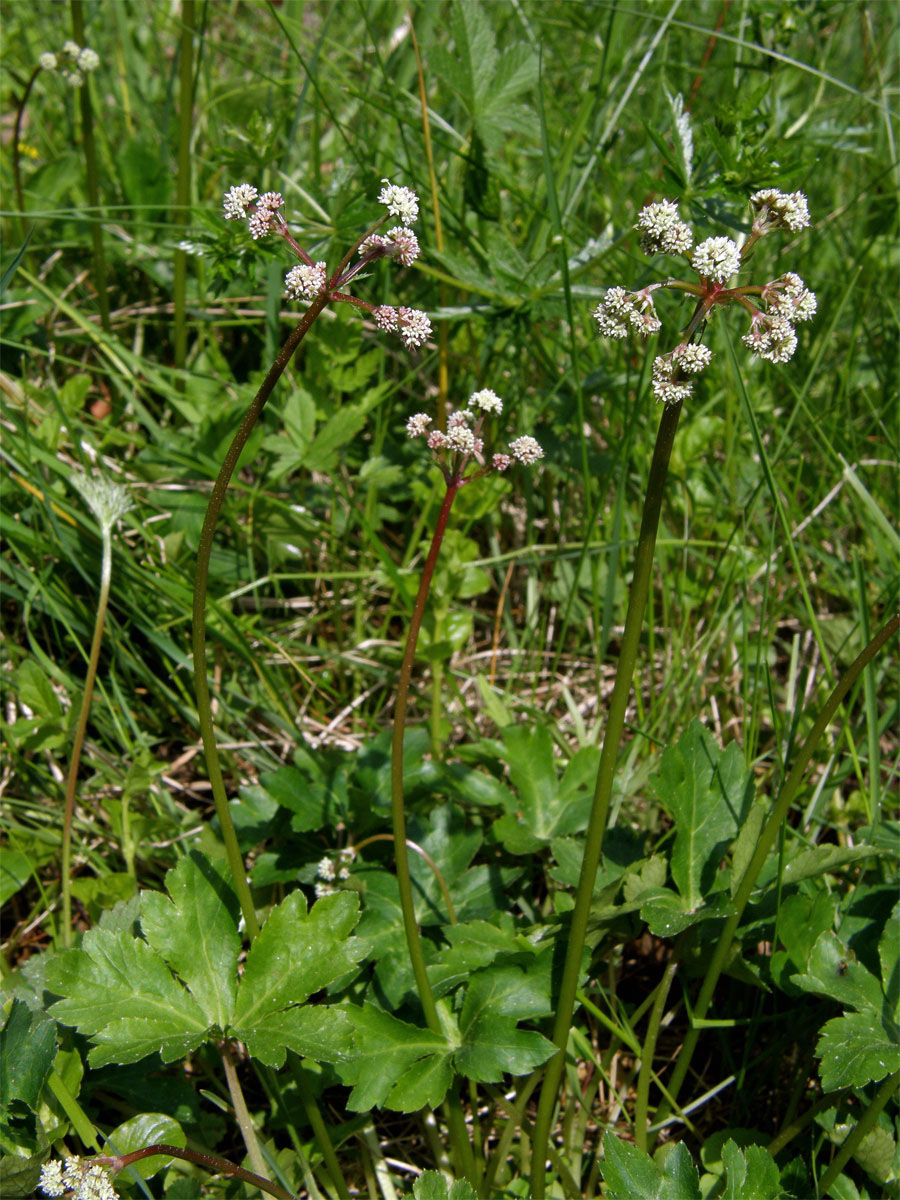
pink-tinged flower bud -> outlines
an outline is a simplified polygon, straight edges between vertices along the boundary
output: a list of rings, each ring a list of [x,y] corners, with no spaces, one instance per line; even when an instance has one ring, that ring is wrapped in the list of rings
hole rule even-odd
[[[428,432],[427,428],[431,421],[431,417],[424,413],[419,413],[410,417],[407,422],[406,427],[407,435],[411,438],[417,438],[423,436]]]
[[[285,294],[292,299],[312,299],[323,290],[326,284],[327,276],[327,267],[325,262],[319,262],[312,266],[303,263],[293,267],[287,274],[285,278]]]

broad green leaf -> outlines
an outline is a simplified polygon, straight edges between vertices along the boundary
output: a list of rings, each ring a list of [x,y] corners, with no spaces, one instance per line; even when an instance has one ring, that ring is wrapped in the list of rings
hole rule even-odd
[[[164,1144],[182,1148],[186,1145],[186,1136],[179,1123],[167,1114],[154,1112],[140,1114],[126,1121],[108,1135],[109,1149],[119,1157],[155,1144]],[[132,1169],[143,1179],[149,1179],[172,1161],[172,1157],[160,1154],[134,1162]]]
[[[603,1177],[607,1187],[606,1200],[701,1200],[698,1172],[681,1142],[672,1147],[661,1170],[646,1152],[608,1132],[603,1137]]]
[[[171,899],[160,893],[144,891],[141,896],[141,928],[148,942],[167,962],[188,988],[211,1024],[224,1031],[233,1014],[237,981],[237,966],[241,943],[237,928],[239,907],[233,890],[207,858],[195,851],[185,857],[166,875],[165,882]]]
[[[351,1050],[352,1027],[345,1011],[335,1006],[317,1005],[299,1005],[282,1011],[265,1013],[255,1024],[236,1024],[233,1030],[245,1044],[252,1056],[277,1069],[284,1065],[286,1050],[290,1050],[303,1057],[326,1062],[338,1062],[348,1058]]]
[[[668,747],[663,753],[660,770],[652,780],[660,801],[675,821],[676,835],[671,857],[672,876],[689,910],[697,910],[714,880],[719,862],[728,846],[738,832],[748,811],[752,793],[749,786],[751,777],[734,742],[723,752],[699,721],[694,719],[674,747]]]
[[[806,972],[791,977],[794,984],[803,990],[831,997],[844,1005],[862,1012],[871,1012],[880,1020],[884,996],[880,983],[861,963],[853,960],[852,954],[833,932],[825,932],[818,938],[810,954]]]
[[[34,869],[33,865],[29,857],[21,851],[5,849],[0,859],[0,908],[26,884]]]
[[[886,1185],[897,1180],[898,1152],[897,1142],[888,1130],[880,1126],[875,1126],[860,1142],[853,1155],[854,1159],[877,1184],[889,1195]],[[892,1190],[896,1194],[896,1185]]]
[[[900,901],[898,901],[885,924],[879,944],[879,955],[888,1016],[895,1023],[900,1024]]]
[[[529,854],[555,837],[580,832],[585,828],[590,813],[599,755],[597,747],[584,747],[574,755],[560,778],[549,730],[545,725],[527,726],[510,726],[502,731],[504,746],[509,762],[511,781],[518,795],[510,800],[514,807],[494,825],[495,833],[513,853]]]
[[[390,1095],[393,1103],[404,1100],[402,1082],[405,1075],[419,1060],[430,1060],[409,1080],[412,1090],[418,1091],[427,1082],[432,1088],[429,1103],[433,1106],[440,1102],[450,1082],[451,1074],[449,1063],[452,1047],[445,1037],[401,1021],[387,1013],[368,1005],[361,1008],[348,1007],[346,1011],[354,1030],[354,1051],[350,1062],[337,1064],[338,1074],[345,1083],[354,1085],[348,1103],[350,1110],[362,1112],[386,1103]],[[445,1078],[444,1093],[437,1094]]]
[[[851,863],[882,853],[870,846],[845,847],[830,845],[823,845],[802,851],[788,862],[782,876],[784,883],[795,883],[830,872],[835,872]]]
[[[844,1015],[827,1022],[823,1028],[817,1044],[817,1053],[821,1060],[821,1078],[823,1087],[828,1091],[846,1087],[861,1087],[871,1082],[878,1082],[890,1073],[900,1070],[900,1052],[895,1029],[887,1031],[871,1010]]]
[[[687,928],[702,921],[729,916],[734,910],[728,897],[720,893],[708,904],[700,904],[694,911],[688,907],[686,899],[667,888],[654,888],[639,896],[641,917],[647,924],[651,932],[660,937],[672,937]]]
[[[145,943],[126,930],[114,933],[95,928],[85,933],[81,949],[65,951],[50,958],[46,968],[46,987],[64,998],[50,1006],[50,1013],[64,1024],[75,1025],[81,1033],[102,1041],[105,1049],[89,1056],[92,1063],[137,1061],[136,1048],[146,1046],[149,1038],[156,1041],[141,1053],[167,1050],[176,1058],[175,1046],[197,1046],[206,1036],[208,1024],[197,1004],[175,979],[161,958]]]
[[[773,1158],[764,1147],[752,1145],[742,1150],[733,1139],[729,1138],[722,1150],[722,1159],[726,1172],[726,1186],[721,1200],[774,1200],[782,1195],[779,1170]]]
[[[268,1014],[305,1000],[313,993],[352,969],[365,952],[367,946],[359,939],[347,940],[358,919],[358,896],[346,891],[320,898],[308,914],[304,894],[298,890],[290,894],[271,914],[251,947],[238,991],[233,1024],[236,1029],[256,1028]]]
[[[417,1112],[426,1107],[435,1108],[442,1102],[452,1081],[453,1073],[449,1055],[441,1054],[422,1058],[413,1063],[400,1077],[388,1095],[385,1104],[389,1109],[407,1113]]]
[[[474,1018],[464,1031],[464,1045],[454,1054],[454,1063],[460,1073],[476,1081],[492,1083],[499,1082],[505,1074],[521,1075],[526,1074],[549,1059],[555,1051],[554,1044],[538,1032],[519,1030],[514,1019],[486,1011]]]
[[[21,1101],[33,1111],[36,1107],[41,1090],[57,1053],[56,1028],[54,1022],[41,1013],[31,1011],[22,1000],[14,999],[4,1027],[0,1033],[0,1107],[5,1109],[14,1101]]]
[[[413,1194],[414,1200],[477,1200],[475,1191],[466,1180],[457,1180],[448,1185],[446,1178],[439,1171],[425,1171],[416,1180],[413,1186]]]

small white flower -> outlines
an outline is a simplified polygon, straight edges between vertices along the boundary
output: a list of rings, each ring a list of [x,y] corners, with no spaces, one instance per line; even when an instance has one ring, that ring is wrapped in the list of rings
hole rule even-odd
[[[672,353],[672,358],[680,373],[691,375],[699,373],[708,365],[712,357],[712,352],[703,344],[680,344]]]
[[[76,62],[81,52],[81,48],[73,40],[67,40],[63,45],[62,52],[70,57],[74,61]]]
[[[338,890],[330,883],[325,883],[317,882],[314,889],[316,898],[322,898],[322,897],[334,894]]]
[[[100,57],[92,48],[83,48],[78,56],[77,61],[78,69],[83,72],[90,72],[96,69],[100,63]]]
[[[361,242],[359,249],[359,254],[361,257],[370,251],[383,249],[386,240],[381,236],[377,234],[371,234]]]
[[[299,264],[293,267],[287,274],[285,278],[285,294],[292,299],[312,299],[323,290],[326,284],[326,263],[322,261],[312,266],[305,264]]]
[[[468,404],[469,408],[475,408],[487,413],[493,413],[499,415],[502,411],[503,406],[501,400],[492,389],[484,389],[475,392],[469,397]]]
[[[758,312],[752,319],[750,331],[742,337],[742,342],[751,352],[768,361],[775,363],[787,362],[793,355],[797,346],[797,338],[793,327],[788,320],[780,316],[771,317]]]
[[[418,214],[418,196],[410,189],[392,184],[385,178],[381,181],[385,185],[379,194],[378,202],[386,206],[390,215],[399,217],[405,226],[411,225],[416,221]]]
[[[771,311],[791,322],[804,322],[812,319],[817,309],[817,302],[815,294],[807,289],[801,277],[795,273],[789,272],[772,282],[763,289],[762,296],[767,302]]]
[[[407,420],[406,429],[407,435],[411,438],[416,438],[424,436],[428,432],[427,428],[431,421],[431,417],[427,414],[423,413],[416,413]]]
[[[383,244],[389,247],[391,252],[403,266],[408,267],[419,257],[420,249],[417,237],[411,230],[403,226],[399,226],[388,231],[383,240]]]
[[[272,212],[276,212],[285,205],[285,201],[281,193],[272,191],[261,194],[256,202],[258,207]]]
[[[332,859],[326,856],[320,860],[317,866],[317,874],[319,878],[328,881],[332,881],[335,877],[335,867]]]
[[[646,337],[660,329],[661,323],[656,315],[650,290],[645,289],[635,294],[622,287],[616,286],[608,290],[603,301],[594,311],[593,315],[598,325],[598,332],[603,336],[615,338],[624,338],[630,330]]]
[[[492,463],[493,467],[497,470],[502,471],[506,470],[510,465],[512,460],[509,455],[500,453],[493,454]]]
[[[373,311],[373,317],[377,326],[384,332],[393,332],[397,330],[399,321],[397,310],[389,306],[381,306]]]
[[[652,390],[658,401],[668,404],[672,404],[686,400],[692,395],[693,387],[692,382],[676,379],[676,363],[672,353],[671,355],[657,356],[654,360],[652,368]]]
[[[780,226],[794,232],[809,226],[810,222],[807,199],[804,193],[798,191],[790,194],[783,193],[777,189],[763,189],[754,193],[750,199],[750,203],[759,210],[763,225],[772,228]]]
[[[57,65],[57,56],[51,52],[45,52],[40,54],[37,61],[40,67],[44,70],[51,71],[56,69]],[[52,1165],[52,1163],[47,1165]]]
[[[692,262],[695,269],[700,275],[719,283],[724,283],[738,271],[741,262],[740,249],[732,239],[725,237],[712,237],[699,244],[694,251]]]
[[[223,200],[224,215],[226,220],[234,220],[245,219],[248,214],[248,209],[256,200],[258,193],[255,187],[246,183],[231,187],[225,194]]]
[[[63,1195],[66,1189],[63,1179],[63,1169],[62,1164],[58,1159],[53,1159],[42,1166],[39,1184],[40,1190],[50,1197],[59,1197]]]
[[[646,206],[639,214],[634,228],[640,233],[641,249],[648,254],[663,253],[672,255],[686,253],[691,247],[693,235],[690,227],[681,221],[677,204],[672,201],[664,200]]]
[[[274,217],[274,213],[265,209],[258,208],[249,216],[248,228],[252,238],[257,240],[266,236],[271,232]]]
[[[84,83],[83,76],[77,71],[71,71],[64,74],[67,83],[73,88],[79,87]]]
[[[438,430],[434,430],[429,435],[427,442],[430,449],[435,450],[444,448],[447,444],[447,439],[444,433]]]
[[[543,457],[544,452],[538,441],[529,435],[524,435],[510,443],[509,448],[512,457],[523,464],[530,465],[536,462]]]
[[[475,450],[475,438],[471,429],[463,422],[448,423],[448,428],[446,436],[446,445],[449,449],[464,454],[472,454]]]
[[[407,308],[402,306],[397,310],[400,324],[400,337],[407,349],[420,346],[431,336],[432,330],[430,321],[425,312]]]

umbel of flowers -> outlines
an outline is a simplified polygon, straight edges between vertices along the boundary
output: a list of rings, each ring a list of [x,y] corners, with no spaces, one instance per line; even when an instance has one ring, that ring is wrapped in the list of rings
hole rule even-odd
[[[738,279],[756,241],[777,228],[795,232],[809,226],[807,199],[801,192],[786,194],[774,189],[762,189],[749,198],[754,215],[750,233],[742,245],[727,236],[711,237],[694,246],[692,229],[681,220],[677,204],[669,199],[650,204],[640,212],[635,226],[644,253],[684,256],[698,277],[697,282],[669,278],[633,292],[621,286],[611,287],[593,313],[602,336],[622,339],[630,332],[645,337],[661,329],[654,305],[654,292],[666,287],[696,297],[695,310],[675,349],[655,358],[652,369],[652,389],[657,399],[667,404],[681,403],[692,395],[694,377],[707,366],[712,356],[710,349],[692,340],[715,308],[737,303],[749,316],[750,324],[741,341],[752,353],[775,364],[789,361],[797,346],[795,324],[810,320],[816,312],[816,297],[793,271],[763,284],[744,284]]]
[[[466,483],[493,470],[505,471],[514,461],[527,465],[533,464],[543,457],[544,450],[531,435],[522,435],[509,443],[508,452],[491,453],[489,462],[485,462],[483,433],[486,417],[501,415],[503,408],[502,400],[490,389],[482,389],[471,394],[466,408],[448,413],[445,431],[429,428],[432,419],[427,413],[416,413],[406,423],[406,434],[413,439],[425,437],[447,482]],[[466,477],[464,473],[471,459],[482,465]]]
[[[354,276],[378,259],[393,258],[403,266],[410,266],[420,254],[417,237],[410,227],[418,218],[418,198],[411,189],[395,185],[385,179],[377,200],[388,211],[360,240],[330,276],[325,261],[314,261],[292,235],[281,211],[286,203],[280,192],[259,193],[255,186],[245,183],[231,187],[224,195],[225,220],[246,220],[251,237],[255,240],[274,235],[282,237],[301,261],[287,272],[285,279],[285,295],[294,300],[311,300],[324,292],[330,301],[349,303],[370,313],[379,329],[397,333],[407,348],[418,348],[432,335],[430,321],[424,312],[406,307],[374,306],[357,297],[346,294],[343,290]],[[393,216],[402,222],[383,234],[376,231]],[[357,251],[359,256],[355,264],[350,260]]]
[[[79,47],[75,42],[68,40],[64,44],[59,54],[47,51],[38,56],[38,66],[43,70],[52,72],[58,70],[69,85],[74,88],[80,87],[84,81],[84,75],[95,70],[100,64],[99,55],[89,47]]]

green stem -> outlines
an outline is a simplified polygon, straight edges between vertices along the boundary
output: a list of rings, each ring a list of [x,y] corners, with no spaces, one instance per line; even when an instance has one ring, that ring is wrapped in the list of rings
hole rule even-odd
[[[215,1174],[220,1174],[249,1183],[279,1200],[297,1200],[293,1193],[264,1177],[251,1173],[225,1159],[198,1151],[161,1143],[154,1144],[121,1156],[99,1156],[91,1160],[109,1168],[117,1173],[132,1164],[146,1158],[161,1155],[200,1165]]]
[[[825,1174],[819,1182],[817,1193],[818,1197],[827,1197],[831,1191],[832,1186],[848,1161],[858,1148],[863,1140],[875,1126],[878,1117],[890,1098],[900,1087],[900,1072],[895,1072],[884,1080],[865,1112],[844,1141]]]
[[[704,1020],[718,980],[731,952],[733,939],[755,883],[786,818],[816,747],[844,698],[863,670],[883,646],[900,628],[900,616],[896,615],[875,636],[846,671],[830,695],[798,753],[793,767],[774,805],[769,819],[761,834],[733,901],[734,913],[725,922],[693,1011],[692,1027],[688,1031],[668,1088],[669,1095],[675,1100],[686,1075],[700,1034],[700,1024]],[[670,1110],[662,1105],[656,1116],[657,1124]]]
[[[259,929],[242,859],[230,813],[216,745],[207,675],[206,640],[206,605],[209,565],[215,531],[228,485],[238,460],[264,406],[298,346],[329,299],[327,292],[321,292],[313,301],[285,342],[247,411],[230,446],[213,487],[200,538],[194,587],[192,640],[194,665],[194,679],[198,717],[209,776],[228,861],[249,938],[253,941]]]
[[[248,1110],[230,1051],[227,1044],[221,1044],[222,1062],[235,1116],[252,1165],[255,1171],[263,1177],[267,1167],[261,1151],[254,1124]]]
[[[193,121],[193,41],[195,29],[195,0],[182,0],[179,72],[179,106],[178,163],[173,224],[176,231],[187,228],[191,190],[191,137]],[[178,371],[185,366],[187,342],[186,303],[187,252],[179,248],[174,251],[173,274],[174,347],[174,365]],[[180,391],[184,391],[184,379],[178,379],[177,386]]]
[[[301,1062],[289,1051],[293,1076],[303,1108],[312,1129],[316,1143],[322,1155],[324,1164],[336,1196],[340,1198],[348,1194],[348,1188],[328,1130],[317,1103],[309,1081],[309,1077]]]
[[[72,944],[71,911],[71,840],[78,772],[94,688],[110,589],[112,556],[112,536],[110,527],[102,523],[102,555],[101,578],[93,636],[84,686],[83,698],[74,736],[66,787],[61,862],[62,910],[62,942],[68,949]]]
[[[575,1003],[582,954],[585,941],[592,897],[608,815],[617,759],[637,657],[644,614],[650,587],[654,551],[668,466],[682,404],[664,407],[648,479],[621,649],[612,695],[578,887],[576,893],[552,1039],[558,1050],[547,1065],[535,1120],[531,1184],[534,1200],[543,1200],[545,1193],[545,1167],[552,1115],[564,1068],[566,1047]]]
[[[78,89],[81,115],[82,146],[84,155],[86,188],[92,218],[90,223],[92,243],[93,275],[97,293],[102,327],[105,332],[110,333],[109,306],[107,290],[106,269],[100,213],[100,196],[96,152],[93,131],[93,114],[88,81],[87,77]],[[84,28],[82,0],[70,0],[74,42],[84,47]]]
[[[446,493],[440,510],[411,616],[406,645],[399,675],[393,723],[391,774],[392,796],[392,822],[397,880],[408,950],[420,1000],[428,1028],[442,1036],[443,1031],[428,978],[415,912],[407,848],[403,778],[403,745],[410,685],[417,643],[429,591],[454,499],[463,481],[454,477],[448,480]],[[457,1079],[453,1083],[445,1108],[452,1144],[459,1169],[477,1190],[477,1170],[461,1106]]]
[[[41,70],[41,66],[36,66],[33,71],[27,83],[20,104],[17,108],[13,139],[13,163],[14,185],[21,235],[24,236],[25,225],[24,220],[25,213],[24,198],[21,177],[20,146],[22,121],[27,102],[35,81]]]
[[[667,1000],[673,979],[680,963],[681,954],[686,939],[684,934],[674,949],[661,980],[657,988],[640,1056],[639,1074],[634,1113],[634,1144],[640,1149],[646,1151],[648,1122],[649,1093],[655,1049]]]

